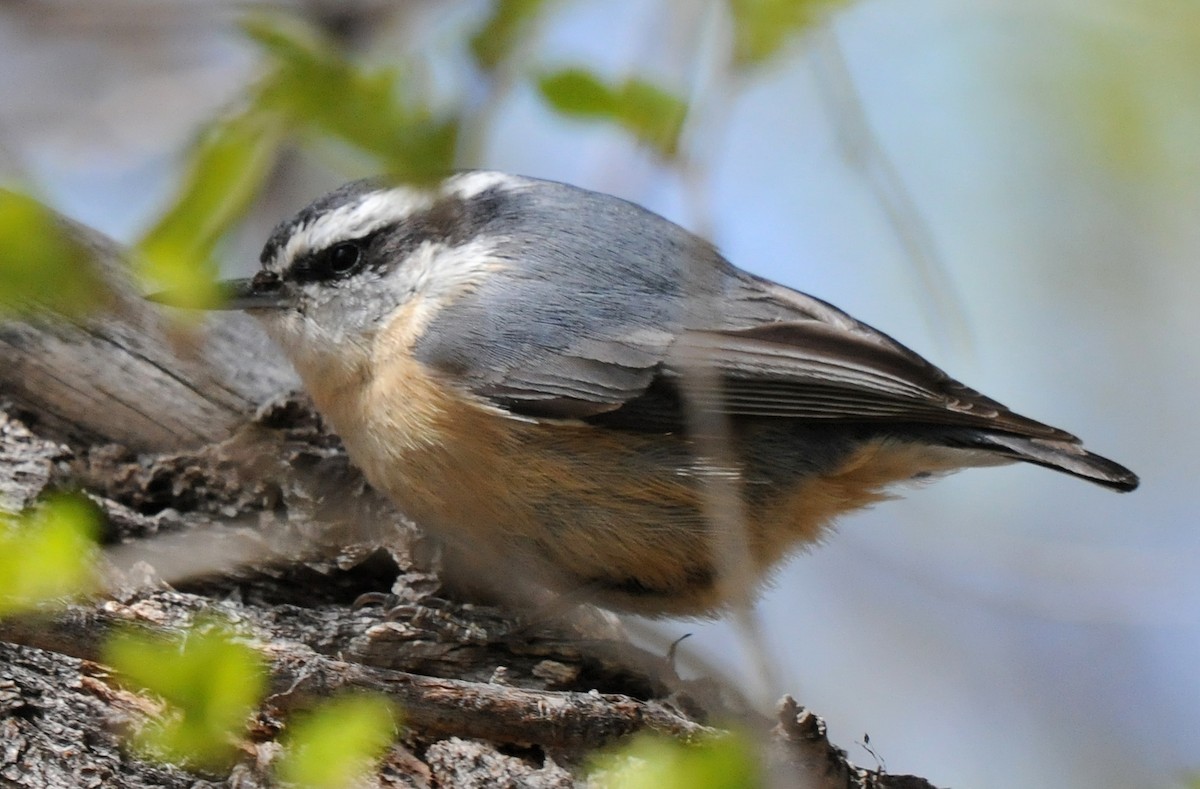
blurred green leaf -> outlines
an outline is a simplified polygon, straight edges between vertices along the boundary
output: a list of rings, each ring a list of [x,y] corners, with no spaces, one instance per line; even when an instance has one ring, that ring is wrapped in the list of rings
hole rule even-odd
[[[568,115],[576,116],[609,117],[615,114],[616,95],[614,90],[604,83],[600,79],[584,69],[575,68],[563,70],[543,76],[539,81],[539,88],[543,96],[556,111]]]
[[[547,0],[494,0],[490,17],[484,24],[469,40],[470,50],[480,68],[486,71],[491,71],[508,58],[526,36],[536,20],[547,4]]]
[[[617,124],[664,158],[671,159],[678,155],[678,144],[687,112],[687,104],[668,92],[641,79],[630,79],[618,85],[608,85],[585,69],[565,69],[539,78],[539,89],[546,101],[557,111],[568,116],[601,119]]]
[[[649,145],[666,158],[674,158],[678,152],[678,144],[687,112],[687,104],[668,92],[649,83],[635,79],[623,83],[617,98],[617,108],[619,121],[640,140]]]
[[[761,66],[783,51],[790,42],[817,23],[829,12],[847,0],[728,0],[734,24],[734,66],[743,69]]]
[[[187,176],[180,193],[162,217],[138,244],[139,272],[152,288],[170,291],[176,306],[198,308],[211,307],[219,303],[221,295],[216,284],[217,268],[212,256],[216,243],[243,215],[269,175],[283,139],[283,126],[278,120],[260,112],[250,111],[214,124],[201,138],[191,153]]]
[[[370,72],[352,63],[329,42],[319,37],[312,29],[291,21],[256,16],[244,23],[244,30],[273,60],[273,72],[263,80],[255,99],[256,106],[281,118],[292,132],[306,132],[333,137],[379,160],[381,169],[406,182],[432,182],[442,177],[452,168],[457,139],[457,120],[436,118],[426,106],[405,95],[400,73],[389,68]]]
[[[132,685],[161,697],[169,707],[163,717],[140,729],[134,738],[134,746],[147,757],[217,769],[228,765],[235,752],[237,738],[243,733],[248,719],[265,692],[266,678],[263,658],[256,650],[238,641],[230,627],[216,620],[197,623],[184,637],[164,638],[133,631],[117,633],[107,642],[103,658]]]
[[[355,779],[365,774],[387,749],[395,736],[397,723],[394,707],[386,698],[375,696],[349,696],[327,702],[307,716],[289,725],[286,753],[278,767],[278,774],[283,781],[311,789],[337,789],[352,785]]]
[[[639,735],[627,744],[601,756],[589,771],[589,785],[601,789],[759,789],[766,784],[754,746],[745,738],[736,734],[726,734],[697,744],[687,744],[657,735]]]
[[[1081,152],[1093,155],[1095,164],[1123,177],[1195,184],[1200,158],[1195,141],[1200,130],[1200,102],[1195,101],[1197,82],[1200,78],[1200,4],[1160,0],[1142,0],[1138,2],[1099,2],[1094,18],[1107,21],[1118,15],[1127,22],[1120,25],[1082,21],[1066,29],[1068,34],[1052,54],[1053,61],[1034,64],[1037,74],[1029,76],[1032,91],[1046,102],[1047,121],[1068,124],[1071,133],[1082,141]],[[1046,79],[1047,72],[1056,75],[1054,80]]]
[[[29,196],[0,188],[0,311],[10,310],[21,312],[36,308],[49,309],[75,318],[107,301],[111,294],[85,248],[67,234],[50,210]]]
[[[55,496],[21,517],[0,516],[0,616],[39,609],[47,602],[85,594],[93,589],[96,583],[96,539],[99,531],[100,517],[94,505],[82,496]]]

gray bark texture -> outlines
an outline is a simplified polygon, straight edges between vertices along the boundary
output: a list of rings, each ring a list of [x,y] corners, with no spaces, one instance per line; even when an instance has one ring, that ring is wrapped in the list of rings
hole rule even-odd
[[[253,787],[274,785],[272,769],[291,715],[343,690],[370,690],[396,700],[405,726],[366,785],[385,787],[564,787],[584,784],[587,756],[643,730],[692,742],[731,724],[757,736],[772,785],[811,787],[929,787],[925,780],[855,767],[826,737],[823,722],[786,697],[773,718],[754,713],[720,682],[678,679],[670,656],[635,647],[611,615],[576,610],[540,617],[462,599],[439,575],[439,549],[370,489],[300,394],[294,374],[250,319],[230,313],[192,332],[182,332],[130,285],[121,248],[86,228],[63,221],[67,231],[87,246],[116,293],[102,316],[74,322],[45,314],[0,318],[0,511],[18,513],[56,489],[82,490],[103,511],[105,592],[38,615],[0,618],[0,785],[15,787]],[[155,714],[159,703],[124,686],[100,660],[105,639],[114,628],[137,624],[154,633],[180,633],[200,615],[220,613],[246,631],[270,667],[270,691],[251,722],[232,772],[215,776],[143,760],[123,746],[123,735]]]

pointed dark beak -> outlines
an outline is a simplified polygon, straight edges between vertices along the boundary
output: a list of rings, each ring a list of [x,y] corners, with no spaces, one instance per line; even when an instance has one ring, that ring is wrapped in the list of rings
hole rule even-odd
[[[195,298],[172,290],[158,292],[145,296],[147,300],[169,306],[192,309],[227,310],[250,310],[279,309],[287,306],[287,294],[279,275],[272,271],[259,271],[253,278],[218,281],[219,297],[216,302],[198,306]]]

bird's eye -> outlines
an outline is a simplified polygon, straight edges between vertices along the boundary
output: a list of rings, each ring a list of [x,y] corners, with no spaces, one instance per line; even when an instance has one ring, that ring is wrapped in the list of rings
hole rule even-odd
[[[329,249],[325,254],[325,263],[330,273],[336,275],[346,274],[356,268],[361,258],[362,251],[357,242],[342,242]]]

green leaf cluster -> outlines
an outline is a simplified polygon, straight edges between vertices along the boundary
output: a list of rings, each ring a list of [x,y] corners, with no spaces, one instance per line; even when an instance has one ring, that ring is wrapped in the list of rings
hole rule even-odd
[[[547,74],[538,79],[540,94],[554,110],[569,117],[586,118],[612,123],[622,128],[665,160],[676,160],[688,110],[687,102],[641,78],[631,78],[619,83],[608,83],[583,68],[570,68]],[[847,0],[727,0],[734,30],[732,60],[735,70],[746,71],[761,67],[779,56],[792,41],[821,21],[825,15]],[[527,29],[543,4],[529,0],[498,0],[491,20],[472,40],[472,50],[481,66],[489,69],[513,50],[520,31]],[[486,48],[483,42],[495,42]]]
[[[670,93],[644,80],[633,78],[614,84],[606,83],[586,70],[573,67],[542,76],[538,83],[541,94],[554,110],[568,116],[606,120],[620,126],[665,159],[673,159],[678,155],[680,138],[687,113],[687,103]]]
[[[43,609],[48,602],[61,601],[90,592],[96,585],[95,557],[100,518],[95,506],[81,496],[61,495],[49,499],[35,509],[21,516],[0,515],[0,617]]]
[[[765,786],[765,779],[753,744],[741,735],[730,733],[709,738],[693,745],[657,735],[639,735],[625,745],[603,755],[594,762],[589,773],[589,784],[600,789],[760,789]]]
[[[217,241],[239,220],[264,183],[285,143],[339,143],[375,161],[375,168],[406,182],[434,182],[453,168],[460,124],[458,115],[435,114],[401,69],[369,68],[351,59],[340,47],[295,18],[275,15],[253,17],[244,23],[245,32],[263,53],[267,71],[247,95],[241,112],[215,123],[198,141],[191,154],[187,176],[178,198],[139,244],[143,274],[153,287],[170,291],[172,304],[209,308],[219,301],[212,258]],[[536,82],[542,98],[560,114],[614,124],[666,161],[678,161],[688,106],[685,100],[641,77],[609,82],[582,68],[568,68],[541,75]],[[761,66],[779,55],[792,40],[846,0],[727,0],[734,31],[733,64],[740,71]],[[550,4],[550,0],[493,0],[490,13],[468,41],[471,56],[484,72],[493,72],[520,48]]]
[[[0,312],[26,312],[39,309],[47,309],[67,316],[78,317],[107,300],[110,293],[86,249],[67,233],[51,211],[30,196],[0,188]]]

